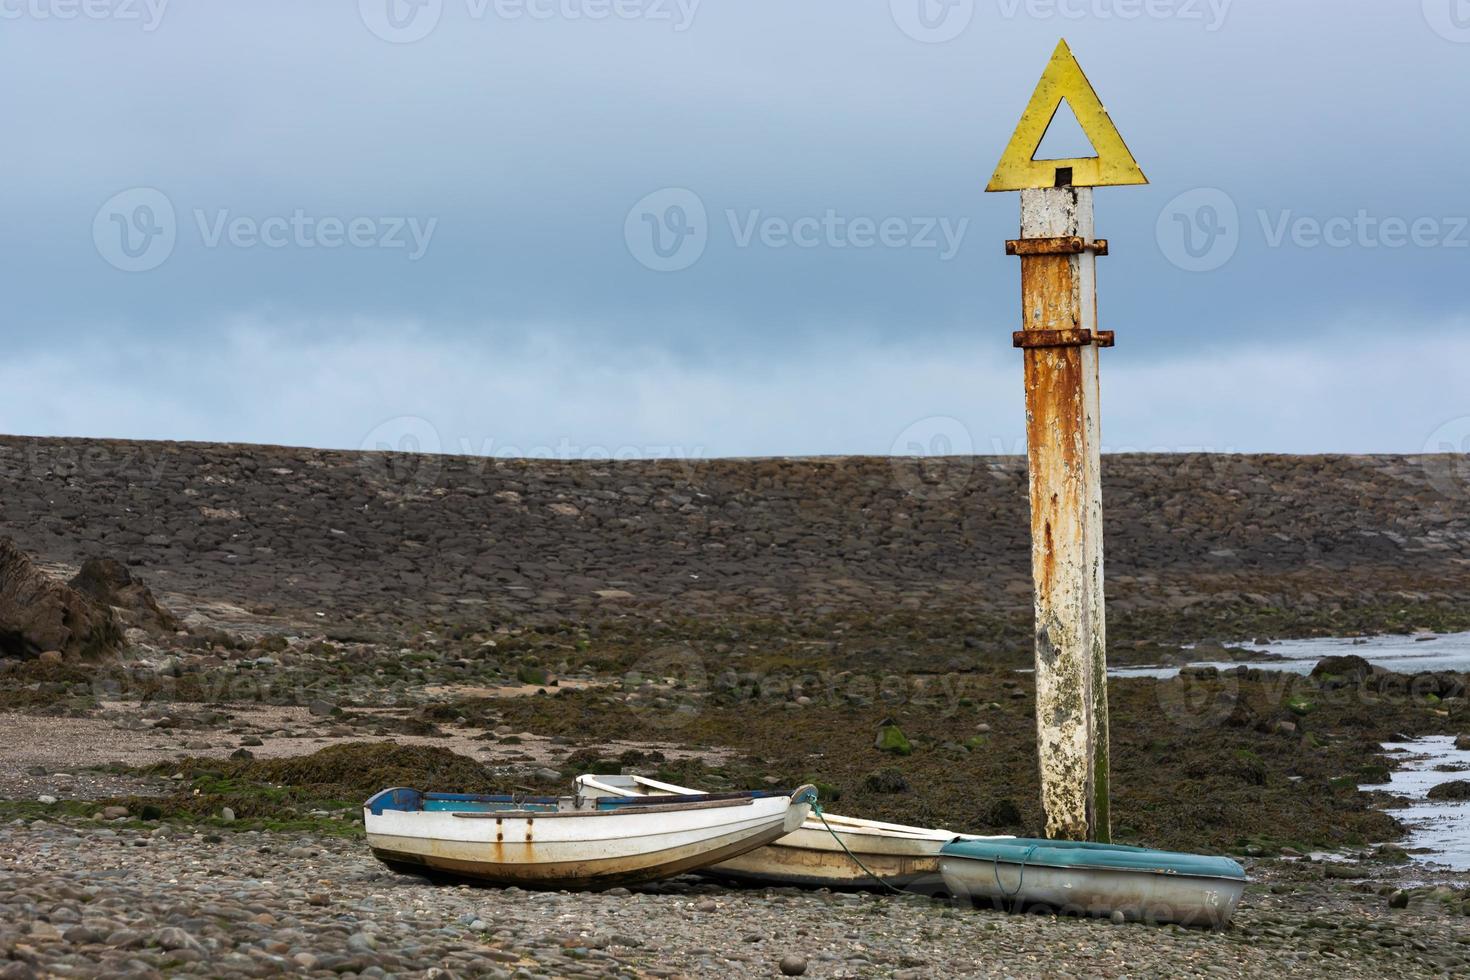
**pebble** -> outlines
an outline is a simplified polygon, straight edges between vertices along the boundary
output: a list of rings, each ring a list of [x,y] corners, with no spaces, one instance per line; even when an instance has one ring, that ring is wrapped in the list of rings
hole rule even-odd
[[[804,957],[796,955],[786,955],[779,961],[779,971],[786,976],[800,976],[806,973],[808,966],[808,960]]]
[[[1385,898],[1355,882],[1306,876],[1309,865],[1260,871],[1233,928],[1223,933],[1137,926],[1117,930],[1106,921],[1006,914],[931,900],[799,890],[726,889],[691,879],[596,894],[442,887],[392,873],[373,860],[360,840],[227,830],[212,834],[213,845],[176,827],[155,837],[120,824],[103,829],[88,821],[0,825],[0,980],[57,976],[167,975],[229,978],[288,974],[527,978],[543,976],[656,977],[720,975],[722,980],[779,975],[934,977],[1006,974],[1101,975],[1107,962],[1134,976],[1206,975],[1245,978],[1318,972],[1371,977],[1466,973],[1462,918],[1442,911],[1466,894],[1462,888],[1420,889],[1423,899]],[[322,888],[323,867],[331,868],[331,890]],[[145,854],[132,845],[141,839],[152,843]],[[3,958],[24,947],[25,960]]]

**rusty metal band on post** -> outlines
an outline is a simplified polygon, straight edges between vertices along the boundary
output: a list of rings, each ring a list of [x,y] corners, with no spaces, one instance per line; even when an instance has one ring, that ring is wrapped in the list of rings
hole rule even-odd
[[[1080,236],[1064,236],[1062,237],[1008,240],[1006,244],[1006,254],[1016,256],[1074,255],[1089,251],[1101,256],[1109,255],[1108,239],[1099,239],[1089,242]]]
[[[1013,347],[1022,349],[1068,347],[1084,347],[1095,343],[1099,347],[1113,347],[1115,340],[1115,331],[1092,331],[1085,329],[1070,329],[1066,330],[1027,330],[1013,332]]]

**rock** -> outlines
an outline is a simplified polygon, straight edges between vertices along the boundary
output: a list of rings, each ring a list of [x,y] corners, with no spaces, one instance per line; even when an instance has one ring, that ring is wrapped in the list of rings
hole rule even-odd
[[[0,658],[30,659],[50,650],[71,657],[96,660],[113,658],[122,642],[122,628],[112,612],[69,586],[46,575],[8,538],[0,539]]]
[[[864,780],[864,785],[871,791],[881,793],[903,793],[909,791],[910,786],[903,774],[894,768],[886,768],[868,774]]]
[[[235,813],[232,808],[226,806],[221,809],[220,814],[220,819],[227,823],[234,822],[236,818]]]
[[[1353,880],[1368,877],[1368,873],[1362,868],[1354,864],[1336,863],[1325,863],[1323,867],[1323,878]]]
[[[255,755],[247,749],[242,747],[235,750],[231,753],[230,758],[238,760],[250,760],[255,758]]]
[[[1356,655],[1324,657],[1313,667],[1310,676],[1324,686],[1331,688],[1360,683],[1376,673],[1376,668],[1363,658]]]
[[[337,706],[327,701],[318,699],[310,702],[307,707],[310,714],[315,717],[329,717],[338,712]]]
[[[1388,907],[1391,909],[1407,909],[1409,902],[1409,892],[1399,888],[1390,894],[1388,900]]]
[[[1317,705],[1309,699],[1296,695],[1287,699],[1286,706],[1292,713],[1300,717],[1303,717],[1313,712]]]
[[[68,583],[71,587],[100,605],[112,608],[123,624],[157,634],[164,633],[171,634],[182,628],[181,621],[160,606],[146,585],[133,577],[126,566],[112,559],[92,558],[84,562],[78,574]]]
[[[129,811],[127,807],[123,806],[114,805],[105,807],[101,812],[102,818],[108,820],[122,819],[129,816]]]
[[[1019,808],[1015,802],[1009,799],[1002,798],[992,803],[986,816],[987,822],[994,826],[1005,828],[1013,828],[1021,825],[1022,819]]]
[[[897,725],[890,719],[885,719],[880,725],[875,741],[875,748],[879,751],[906,756],[912,754],[912,745]]]
[[[1470,734],[1460,734],[1455,738],[1454,745],[1455,749],[1462,751],[1470,751]]]
[[[1433,786],[1427,793],[1428,799],[1458,801],[1470,800],[1470,780],[1453,780]]]
[[[202,949],[202,945],[182,928],[176,927],[166,927],[157,931],[153,937],[156,944],[165,950]]]
[[[792,954],[788,954],[781,959],[778,964],[780,972],[786,976],[800,976],[806,973],[808,966],[808,960],[804,957]]]
[[[57,797],[50,795],[40,795],[38,798],[38,802],[44,805],[51,805],[57,803],[58,801]]]
[[[140,948],[145,943],[143,934],[135,930],[123,928],[116,930],[108,935],[105,940],[106,945],[121,949],[127,949]]]
[[[258,747],[264,745],[263,741],[259,736],[247,735],[241,739],[240,743],[242,747]]]
[[[64,939],[67,943],[75,945],[101,944],[108,936],[103,930],[93,926],[82,924],[70,926],[63,934]]]

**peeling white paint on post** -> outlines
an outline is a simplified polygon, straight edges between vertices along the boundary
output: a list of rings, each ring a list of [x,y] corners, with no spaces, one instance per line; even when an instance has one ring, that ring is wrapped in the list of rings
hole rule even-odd
[[[1062,240],[1094,243],[1092,188],[1063,187],[1021,190],[1021,239],[1024,331],[1073,331],[1072,337],[1024,347],[1035,602],[1037,723],[1042,795],[1048,837],[1079,840],[1108,839],[1108,768],[1099,432],[1099,388],[1096,303],[1096,253],[1091,247],[1069,250]],[[1027,254],[1025,241],[1035,240],[1036,252]]]

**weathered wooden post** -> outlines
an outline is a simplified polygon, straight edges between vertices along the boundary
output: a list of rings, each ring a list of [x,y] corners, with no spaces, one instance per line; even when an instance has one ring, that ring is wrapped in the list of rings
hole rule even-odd
[[[1023,349],[1035,600],[1036,703],[1042,798],[1048,838],[1110,841],[1108,727],[1100,466],[1099,349],[1112,346],[1114,333],[1098,329],[1095,258],[1108,252],[1108,243],[1094,236],[1093,187],[1147,182],[1064,40],[1058,46],[986,190],[1021,193],[1021,234],[1005,248],[1022,261],[1022,329],[1013,334],[1014,346]],[[1062,101],[1069,103],[1098,156],[1064,160],[1037,160],[1033,158]]]

